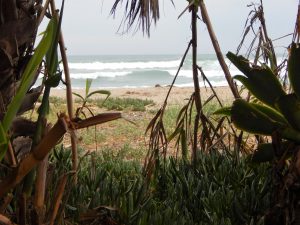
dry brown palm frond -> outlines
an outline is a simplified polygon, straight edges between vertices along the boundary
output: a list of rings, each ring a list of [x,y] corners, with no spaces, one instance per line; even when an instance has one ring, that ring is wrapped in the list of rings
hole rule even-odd
[[[150,35],[150,29],[152,22],[153,21],[155,25],[158,20],[160,15],[159,10],[159,1],[157,0],[126,0],[124,15],[123,17],[121,26],[125,27],[124,31],[127,31],[133,26],[136,21],[137,23],[137,27],[142,29],[143,33],[146,33],[149,37]],[[110,13],[111,15],[115,15],[118,6],[123,3],[123,0],[115,0]],[[170,1],[173,3],[173,0]]]

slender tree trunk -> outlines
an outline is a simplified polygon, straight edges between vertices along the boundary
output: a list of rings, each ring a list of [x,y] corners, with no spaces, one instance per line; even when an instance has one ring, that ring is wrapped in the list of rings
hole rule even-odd
[[[213,46],[219,62],[225,75],[225,77],[232,92],[235,98],[240,98],[236,85],[234,83],[227,65],[225,61],[220,47],[216,36],[211,23],[205,4],[203,0],[200,0],[199,5],[200,7],[203,20],[207,27]]]
[[[62,60],[64,69],[66,88],[66,95],[68,114],[71,119],[75,118],[74,117],[73,106],[72,92],[71,85],[70,73],[68,63],[63,35],[61,31],[60,30],[59,39],[59,43]],[[78,163],[77,144],[77,140],[76,135],[74,132],[71,136],[71,140],[72,158],[72,169],[73,171],[77,171]],[[55,2],[54,0],[50,0],[51,10],[52,10],[52,14],[55,15],[56,5],[55,7]],[[78,173],[74,173],[75,178],[74,181],[76,184],[77,180],[76,175]]]
[[[198,136],[199,118],[200,120],[201,102],[200,91],[198,75],[197,60],[197,7],[193,5],[192,8],[192,66],[193,72],[194,90],[194,94],[196,110],[197,111],[195,119],[194,130],[193,148],[193,152],[192,159],[194,163],[195,164],[197,160],[197,150]]]

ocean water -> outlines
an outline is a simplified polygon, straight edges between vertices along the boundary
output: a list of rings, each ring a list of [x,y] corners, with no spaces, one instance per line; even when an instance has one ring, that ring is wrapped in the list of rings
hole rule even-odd
[[[126,87],[130,88],[141,87],[152,87],[158,84],[162,86],[171,84],[172,80],[173,80],[181,61],[182,56],[178,55],[111,55],[107,56],[68,56],[72,85],[73,88],[85,88],[85,79],[89,78],[93,79],[92,87],[97,88],[113,88]],[[223,73],[215,55],[198,55],[198,65],[203,69],[205,74],[214,86],[226,86],[227,84]],[[186,59],[175,83],[175,86],[182,87],[188,87],[193,86],[192,71],[192,59],[189,54]],[[237,69],[232,65],[229,66],[233,76],[239,73]],[[205,85],[200,77],[200,86]]]

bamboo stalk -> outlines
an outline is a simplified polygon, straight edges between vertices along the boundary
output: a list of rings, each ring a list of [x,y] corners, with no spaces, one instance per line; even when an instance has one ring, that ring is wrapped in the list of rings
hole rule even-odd
[[[41,224],[43,222],[45,213],[45,201],[46,183],[48,164],[48,154],[39,164],[37,170],[35,187],[34,206],[34,211],[35,209],[36,213],[38,224]]]
[[[54,204],[53,209],[50,220],[50,225],[53,225],[59,209],[60,207],[64,192],[65,187],[67,183],[67,174],[64,174],[60,181],[58,186],[57,189],[55,196]]]
[[[42,10],[38,18],[37,22],[38,26],[39,26],[43,19],[45,14],[50,2],[50,0],[46,0],[46,1]]]
[[[10,141],[8,143],[8,152],[7,152],[9,157],[9,161],[10,161],[12,167],[16,167],[17,165],[17,159],[16,159],[14,150]]]
[[[236,85],[234,83],[227,65],[222,54],[221,49],[214,31],[208,14],[206,7],[203,0],[200,0],[199,3],[200,8],[203,20],[207,27],[208,31],[209,34],[217,57],[221,67],[225,75],[225,77],[227,81],[232,93],[235,98],[240,98]]]
[[[62,31],[60,31],[59,36],[59,40],[58,40],[60,48],[61,56],[63,64],[65,77],[66,92],[66,96],[68,113],[69,117],[72,119],[74,118],[73,105],[73,100],[70,75],[67,56],[66,51],[66,49],[63,36]],[[78,166],[78,162],[77,143],[77,138],[75,133],[71,135],[71,140],[72,160],[72,170],[76,171]],[[56,9],[55,2],[54,0],[50,0],[52,1],[50,3],[52,12],[54,13]],[[76,177],[75,177],[74,181],[76,184],[77,180]],[[73,175],[76,176],[76,173]]]
[[[197,161],[197,153],[198,133],[199,122],[201,110],[201,103],[200,90],[198,74],[197,61],[197,8],[194,4],[192,7],[192,19],[191,17],[192,23],[192,68],[193,72],[194,90],[194,96],[196,109],[197,113],[195,118],[194,131],[193,147],[192,152],[192,159],[194,163],[194,165]]]

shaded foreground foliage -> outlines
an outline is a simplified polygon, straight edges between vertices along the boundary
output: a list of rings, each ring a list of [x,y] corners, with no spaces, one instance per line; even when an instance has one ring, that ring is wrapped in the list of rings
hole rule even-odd
[[[269,168],[265,165],[250,165],[245,157],[240,158],[235,154],[213,151],[209,154],[199,153],[200,162],[195,168],[187,161],[170,158],[164,165],[160,165],[155,172],[148,188],[147,185],[148,179],[142,175],[142,168],[139,162],[123,160],[124,154],[113,155],[110,151],[106,151],[101,154],[93,153],[81,159],[78,175],[78,181],[77,185],[66,190],[67,195],[63,203],[65,208],[58,220],[81,224],[129,224],[196,224],[263,224],[263,216],[265,211],[269,206],[271,185]],[[48,182],[48,195],[53,195],[52,191],[56,189],[56,181],[60,180],[60,175],[71,169],[70,150],[57,147],[51,159],[52,176],[53,182]]]

